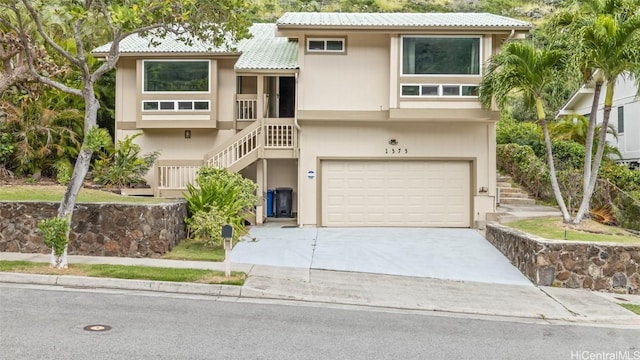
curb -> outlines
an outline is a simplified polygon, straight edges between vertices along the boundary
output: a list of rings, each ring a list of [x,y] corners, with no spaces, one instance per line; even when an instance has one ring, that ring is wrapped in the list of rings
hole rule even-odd
[[[4,272],[0,274],[0,283],[11,283],[45,285],[93,288],[103,288],[129,290],[156,291],[160,292],[215,296],[236,297],[240,297],[241,291],[241,286],[210,284],[175,282],[124,279],[106,278],[97,278],[76,276],[72,276],[29,274]]]

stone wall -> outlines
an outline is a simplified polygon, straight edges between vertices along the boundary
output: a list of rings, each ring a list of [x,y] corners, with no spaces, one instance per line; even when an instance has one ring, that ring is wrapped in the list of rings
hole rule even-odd
[[[546,286],[557,286],[571,288],[579,288],[635,294],[640,294],[640,245],[630,245],[584,242],[549,240],[528,234],[501,225],[491,224],[486,227],[486,238],[508,258],[526,276],[536,284]]]
[[[159,204],[119,204],[107,203],[77,204],[74,211],[69,247],[69,254],[76,255],[143,257],[158,257],[169,251],[186,237],[184,220],[187,214],[184,201]],[[37,224],[40,219],[55,217],[59,203],[27,202],[0,202],[0,252],[50,253],[37,230]]]

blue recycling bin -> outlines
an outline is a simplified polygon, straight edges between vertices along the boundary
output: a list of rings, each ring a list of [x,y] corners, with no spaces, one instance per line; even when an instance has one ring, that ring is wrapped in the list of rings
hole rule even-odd
[[[273,201],[274,197],[274,191],[273,189],[269,189],[267,190],[266,207],[266,216],[269,217],[273,217],[274,215],[274,205]]]

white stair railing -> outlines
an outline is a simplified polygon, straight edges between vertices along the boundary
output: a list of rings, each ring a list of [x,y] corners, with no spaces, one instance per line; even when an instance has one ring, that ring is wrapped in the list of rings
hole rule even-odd
[[[217,153],[205,160],[205,164],[208,166],[212,166],[220,168],[228,168],[252,153],[258,150],[259,146],[259,137],[262,129],[259,127],[254,129]]]

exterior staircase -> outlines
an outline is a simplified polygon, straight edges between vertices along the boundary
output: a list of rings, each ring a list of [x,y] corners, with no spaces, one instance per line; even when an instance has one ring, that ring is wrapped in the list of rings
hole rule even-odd
[[[180,197],[185,190],[188,184],[195,182],[198,169],[202,166],[212,166],[220,168],[225,168],[232,172],[238,172],[259,159],[294,159],[298,157],[298,138],[297,129],[292,118],[277,118],[275,119],[263,119],[255,121],[231,138],[204,155],[202,160],[160,160],[156,162],[154,169],[154,180],[153,194],[157,197]]]
[[[531,199],[526,191],[522,190],[521,188],[514,184],[513,179],[509,176],[497,175],[497,186],[499,193],[499,197],[498,206],[502,204],[507,205],[535,205],[535,199]]]

